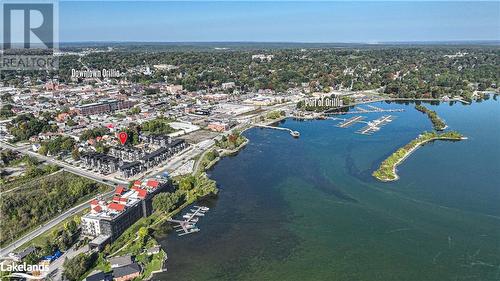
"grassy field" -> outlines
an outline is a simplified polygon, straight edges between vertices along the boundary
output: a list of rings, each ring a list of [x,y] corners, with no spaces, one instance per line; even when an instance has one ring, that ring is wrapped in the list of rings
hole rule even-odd
[[[90,199],[98,194],[109,190],[109,187],[79,176],[66,172],[61,172],[27,184],[21,189],[2,195],[0,199],[1,205],[1,215],[2,219],[0,222],[1,236],[0,245],[4,245],[16,239],[52,219],[63,212]]]

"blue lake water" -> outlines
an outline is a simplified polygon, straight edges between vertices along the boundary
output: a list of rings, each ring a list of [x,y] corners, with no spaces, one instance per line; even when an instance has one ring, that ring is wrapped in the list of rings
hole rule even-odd
[[[200,202],[212,208],[197,224],[202,232],[181,237],[171,234],[159,240],[168,253],[167,272],[154,276],[159,280],[409,280],[500,280],[500,101],[492,98],[466,106],[460,103],[424,104],[445,120],[451,130],[456,130],[467,136],[468,140],[457,142],[434,142],[420,148],[398,167],[399,180],[391,183],[380,183],[370,175],[387,156],[426,130],[433,130],[428,117],[414,109],[414,103],[373,103],[380,108],[404,108],[405,112],[394,112],[395,120],[371,136],[356,134],[362,123],[346,128],[334,127],[340,121],[328,120],[300,121],[288,119],[278,125],[299,131],[302,135],[296,140],[284,131],[255,128],[244,133],[251,141],[239,154],[223,159],[209,172],[209,176],[217,181],[220,191],[218,198]],[[372,120],[388,113],[366,113],[367,120]]]

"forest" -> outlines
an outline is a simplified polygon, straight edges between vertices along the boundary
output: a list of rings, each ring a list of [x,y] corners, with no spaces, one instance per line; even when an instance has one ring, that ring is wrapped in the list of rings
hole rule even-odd
[[[116,69],[126,74],[130,81],[147,85],[157,82],[166,82],[182,85],[188,91],[209,90],[226,82],[235,82],[238,90],[242,92],[270,89],[280,92],[284,92],[291,88],[307,85],[313,91],[328,91],[332,89],[367,90],[384,88],[385,93],[402,98],[430,97],[435,98],[451,95],[459,95],[469,100],[473,90],[484,90],[500,83],[500,49],[494,46],[382,46],[377,48],[345,47],[330,48],[326,46],[319,45],[300,49],[292,46],[279,48],[239,48],[224,50],[194,50],[189,48],[147,49],[136,46],[122,47],[110,52],[94,53],[82,58],[83,63],[92,69]],[[65,83],[70,83],[70,73],[72,68],[81,68],[78,56],[61,56],[60,71],[49,73],[2,73],[0,77],[10,85],[20,85],[23,76],[35,76],[41,82],[56,78]],[[152,66],[166,63],[175,67],[171,69],[154,71],[153,75],[145,75],[138,71],[130,71],[139,67]],[[255,54],[273,54],[272,60],[264,61],[252,59]]]

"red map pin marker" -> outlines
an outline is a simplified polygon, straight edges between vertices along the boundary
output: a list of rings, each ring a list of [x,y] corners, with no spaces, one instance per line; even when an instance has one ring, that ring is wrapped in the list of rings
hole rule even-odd
[[[128,136],[126,132],[120,132],[118,135],[120,141],[123,146],[127,140]]]

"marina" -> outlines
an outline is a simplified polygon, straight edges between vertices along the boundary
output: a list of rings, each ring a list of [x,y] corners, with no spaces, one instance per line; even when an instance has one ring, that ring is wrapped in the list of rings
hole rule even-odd
[[[343,128],[347,128],[355,124],[355,123],[362,122],[367,117],[363,116],[355,116],[348,119],[342,119],[345,120],[341,122],[336,125],[338,127]]]
[[[171,218],[166,221],[177,224],[173,227],[179,236],[195,233],[201,231],[195,224],[199,221],[199,217],[205,216],[205,213],[209,211],[209,207],[199,206],[195,206],[189,210],[191,211],[182,216],[183,220],[177,220]]]
[[[434,281],[433,277],[423,278],[417,275],[424,270],[442,277],[441,280],[454,280],[459,275],[476,274],[478,280],[489,280],[487,276],[497,276],[496,268],[462,266],[464,255],[481,248],[476,259],[493,264],[498,256],[496,235],[500,228],[493,217],[500,214],[498,186],[498,166],[499,152],[498,148],[499,128],[494,121],[498,120],[499,102],[492,99],[467,106],[445,103],[428,106],[447,120],[451,128],[468,136],[470,141],[451,143],[439,142],[419,148],[418,152],[398,167],[399,180],[390,182],[371,181],[370,174],[384,158],[426,130],[432,130],[432,124],[413,109],[414,103],[402,105],[406,110],[400,114],[383,113],[379,115],[358,114],[342,116],[329,116],[324,120],[311,120],[306,122],[289,118],[279,125],[300,131],[302,140],[290,142],[288,135],[269,139],[269,132],[256,128],[245,131],[245,136],[251,141],[237,156],[224,158],[210,171],[210,175],[220,186],[222,191],[216,198],[196,205],[210,207],[210,211],[196,225],[203,231],[189,236],[167,235],[159,241],[169,251],[168,271],[155,276],[155,280],[237,280],[241,276],[250,276],[246,280],[307,280],[314,275],[319,280],[335,280],[339,276],[327,270],[333,266],[348,279],[359,259],[369,261],[369,267],[360,267],[359,280],[373,280],[376,274],[381,274],[379,280],[398,280],[394,276],[411,276],[404,281]],[[368,124],[363,122],[346,129],[334,127],[339,122],[357,115],[365,115],[368,122],[386,115],[393,115],[396,119],[370,136],[353,133]],[[442,231],[445,224],[449,232],[465,237],[477,237],[462,243],[453,235],[453,248],[449,249],[447,235],[428,235]],[[388,266],[401,257],[401,253],[415,258],[414,262],[392,268]],[[461,163],[477,163],[482,167],[471,174],[470,167]],[[345,255],[344,245],[350,245],[356,255]],[[424,229],[407,226],[401,220],[428,227]],[[374,103],[376,107],[389,108],[386,103]],[[464,223],[449,223],[450,218]],[[441,263],[450,265],[450,269],[444,269]],[[194,206],[189,206],[180,216],[189,211]],[[457,197],[449,195],[458,193],[466,195]],[[431,263],[435,255],[438,264]],[[224,276],[229,264],[231,271]],[[380,268],[387,268],[386,272],[380,273]],[[442,176],[453,173],[453,177]]]
[[[367,125],[362,128],[356,131],[356,133],[366,135],[370,135],[380,130],[382,126],[386,125],[394,120],[395,116],[389,115],[385,115],[377,119],[370,121],[365,121],[366,116],[355,116],[350,118],[346,118],[328,117],[328,119],[333,120],[341,120],[341,122],[334,126],[341,128],[347,128],[352,126],[357,123],[364,123]]]
[[[362,128],[355,132],[357,133],[365,135],[370,135],[380,130],[381,127],[393,121],[394,120],[394,116],[390,115],[385,115],[375,120],[368,122],[368,125]]]

